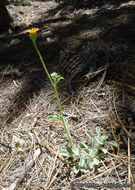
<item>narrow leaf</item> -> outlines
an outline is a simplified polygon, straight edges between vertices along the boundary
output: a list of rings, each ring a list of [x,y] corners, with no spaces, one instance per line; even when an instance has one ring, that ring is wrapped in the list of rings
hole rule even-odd
[[[89,155],[90,154],[90,150],[86,148],[83,148],[83,152]]]
[[[69,153],[65,151],[60,150],[59,154],[63,156],[70,157]]]
[[[107,144],[117,147],[117,143],[114,141],[110,141],[105,143]]]
[[[70,147],[67,147],[66,149],[69,154],[70,156],[71,154],[71,158],[74,154],[74,153]]]
[[[84,148],[88,148],[87,145],[81,142],[78,144],[79,148],[84,149]]]
[[[86,162],[85,161],[85,157],[81,156],[83,157],[80,158],[79,165],[82,169],[84,167]]]
[[[60,154],[63,156],[69,157],[69,153],[67,151],[66,147],[62,147],[59,153]]]
[[[91,141],[93,138],[93,136],[89,130],[85,131],[86,135],[90,138]]]
[[[65,79],[63,77],[59,75],[57,79],[57,83],[58,85],[59,81]]]
[[[97,125],[96,130],[97,136],[100,137],[101,133],[100,127],[98,126]]]
[[[59,115],[57,112],[56,117],[60,119],[61,119],[60,113]]]
[[[60,120],[57,116],[48,116],[47,120],[49,121]]]
[[[101,145],[102,145],[100,141],[98,141],[96,137],[95,137],[92,142],[92,148],[95,148],[93,149],[97,148],[97,150],[100,146]]]
[[[95,143],[97,141],[98,144],[103,145],[103,142],[101,138],[99,138],[95,137],[95,141],[96,139]]]

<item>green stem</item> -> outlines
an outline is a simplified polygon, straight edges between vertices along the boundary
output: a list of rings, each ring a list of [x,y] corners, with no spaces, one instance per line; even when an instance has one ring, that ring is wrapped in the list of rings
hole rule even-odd
[[[69,141],[73,149],[75,149],[74,145],[73,144],[71,136],[66,125],[64,120],[61,106],[59,97],[56,84],[55,83],[54,89],[56,96],[58,104],[61,117],[62,122],[67,135]]]
[[[35,48],[38,54],[44,69],[47,75],[53,86],[54,87],[55,86],[53,81],[52,78],[51,78],[49,73],[46,67],[43,59],[40,53],[36,44],[36,41],[32,40]]]
[[[61,105],[57,89],[57,84],[53,82],[53,81],[46,67],[43,59],[40,53],[36,44],[36,41],[32,40],[35,48],[38,54],[44,69],[49,79],[52,84],[53,85],[57,100],[58,104],[61,117],[61,120],[63,124],[65,130],[69,141],[73,149],[75,148],[73,144],[71,136],[66,125],[63,117]]]

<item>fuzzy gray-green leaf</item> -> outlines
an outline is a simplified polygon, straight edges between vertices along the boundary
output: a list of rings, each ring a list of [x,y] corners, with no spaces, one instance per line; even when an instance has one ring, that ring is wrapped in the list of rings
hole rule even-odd
[[[107,149],[103,148],[101,148],[102,151],[105,155],[107,153]]]
[[[85,131],[86,135],[90,138],[91,141],[93,138],[93,136],[89,130]]]
[[[78,148],[85,149],[83,148],[88,148],[87,145],[81,142],[80,142],[78,146],[80,147]]]
[[[65,147],[62,147],[62,148],[59,153],[60,154],[63,156],[70,157],[70,156]]]
[[[60,120],[60,118],[56,116],[48,116],[47,120],[49,121]]]
[[[114,141],[110,141],[105,143],[107,144],[117,147],[117,143]]]
[[[108,138],[109,137],[104,135],[99,138],[101,142],[105,142]]]
[[[100,137],[101,133],[100,127],[98,126],[97,125],[96,130],[97,136]]]
[[[81,156],[83,157],[80,158],[79,165],[82,169],[84,167],[86,162],[85,161],[85,157]]]

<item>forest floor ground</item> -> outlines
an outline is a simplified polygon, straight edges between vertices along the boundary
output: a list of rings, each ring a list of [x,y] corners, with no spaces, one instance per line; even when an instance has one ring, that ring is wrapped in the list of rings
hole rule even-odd
[[[135,1],[120,1],[116,3],[113,1],[89,1],[75,8],[72,6],[64,6],[52,1],[42,2],[32,1],[30,2],[24,2],[20,5],[12,4],[8,5],[8,9],[14,19],[14,27],[5,32],[1,32],[0,37],[0,145],[0,189],[12,189],[11,185],[15,184],[18,190],[31,189],[29,190],[46,189],[95,189],[86,185],[93,184],[99,185],[97,189],[113,189],[102,184],[112,183],[114,189],[127,189],[126,184],[135,184],[135,76]],[[100,45],[104,52],[108,49],[111,54],[111,58],[102,59],[102,55],[97,55],[100,60],[102,70],[91,77],[84,76],[81,83],[77,88],[76,93],[72,96],[68,94],[65,83],[60,84],[58,89],[64,115],[68,120],[72,138],[76,146],[80,141],[90,146],[92,145],[84,132],[89,129],[94,136],[96,126],[100,126],[102,135],[107,135],[109,140],[113,140],[117,142],[117,148],[107,146],[108,154],[100,160],[100,164],[93,170],[76,174],[73,171],[74,163],[70,160],[66,160],[58,154],[61,147],[69,145],[62,123],[59,121],[48,122],[47,117],[55,114],[59,112],[55,95],[53,89],[48,80],[33,46],[31,40],[25,30],[35,26],[41,29],[38,33],[37,44],[50,73],[57,71],[61,49],[71,48],[88,40]],[[34,156],[38,149],[39,155],[34,160]],[[84,186],[79,188],[79,184]],[[132,189],[135,189],[134,185],[132,185]],[[117,186],[121,183],[121,187]]]

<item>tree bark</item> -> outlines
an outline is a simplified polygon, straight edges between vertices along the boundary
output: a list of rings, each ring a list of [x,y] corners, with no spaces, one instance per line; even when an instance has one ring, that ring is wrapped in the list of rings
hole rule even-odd
[[[6,7],[6,2],[7,4],[6,0],[0,0],[0,24],[1,28],[8,27],[9,26],[12,21],[13,23],[13,20]]]

